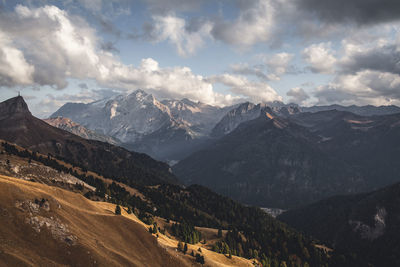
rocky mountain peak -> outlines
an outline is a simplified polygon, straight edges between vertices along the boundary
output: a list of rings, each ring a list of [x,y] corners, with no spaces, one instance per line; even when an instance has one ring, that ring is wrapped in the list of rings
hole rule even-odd
[[[22,96],[19,96],[12,98],[0,103],[0,119],[2,119],[11,116],[21,114],[31,114],[25,101]]]

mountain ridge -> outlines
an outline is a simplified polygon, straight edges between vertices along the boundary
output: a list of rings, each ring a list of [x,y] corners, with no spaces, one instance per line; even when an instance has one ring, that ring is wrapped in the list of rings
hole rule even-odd
[[[9,116],[3,116],[0,120],[0,139],[8,141],[49,156],[60,157],[77,166],[81,166],[87,169],[99,172],[105,172],[107,176],[132,182],[153,183],[164,183],[162,181],[177,182],[168,165],[164,163],[154,160],[147,155],[133,152],[127,150],[110,144],[92,140],[87,140],[61,129],[56,128],[33,116],[29,111],[22,97],[16,97],[0,103],[0,110],[9,110]],[[16,109],[15,105],[25,107],[22,109]],[[14,109],[18,111],[13,113]]]

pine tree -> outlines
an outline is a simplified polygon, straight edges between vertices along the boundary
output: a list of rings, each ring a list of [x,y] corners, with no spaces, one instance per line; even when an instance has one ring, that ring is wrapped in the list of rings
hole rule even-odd
[[[182,251],[183,250],[183,246],[181,242],[179,240],[178,245],[177,247],[178,251]]]
[[[117,205],[115,210],[115,214],[117,215],[121,215],[121,209],[119,205]]]
[[[220,228],[218,231],[218,238],[222,238],[222,231]]]
[[[203,265],[205,263],[204,256],[200,255],[201,254],[196,254],[196,262],[198,262]]]

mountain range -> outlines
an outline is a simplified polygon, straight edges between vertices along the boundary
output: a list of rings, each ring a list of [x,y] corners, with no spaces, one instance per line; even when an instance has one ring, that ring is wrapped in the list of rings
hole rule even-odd
[[[95,139],[111,137],[113,143],[117,142],[129,150],[146,153],[156,159],[174,163],[185,158],[208,144],[212,141],[222,137],[232,131],[242,123],[257,118],[263,108],[268,106],[278,115],[286,117],[299,113],[315,112],[329,110],[347,111],[364,116],[387,115],[400,112],[400,108],[393,106],[352,106],[346,107],[338,105],[326,106],[302,107],[295,104],[286,104],[277,101],[269,103],[254,104],[247,102],[224,107],[219,107],[192,101],[188,99],[176,100],[157,100],[153,95],[141,90],[137,90],[127,95],[119,95],[86,104],[80,103],[67,103],[49,117],[53,121],[59,117],[68,119],[91,132],[90,136]],[[82,137],[86,138],[85,130],[77,131],[72,127],[62,122],[61,128],[76,133]]]
[[[142,90],[137,90],[127,95],[120,95],[87,104],[77,103],[67,103],[49,117],[48,121],[59,117],[66,118],[95,133],[100,136],[109,136],[119,141],[121,145],[128,149],[148,154],[157,159],[172,162],[179,161],[209,143],[210,139],[218,138],[228,133],[234,129],[241,123],[258,117],[262,108],[268,106],[281,115],[288,115],[300,112],[298,106],[294,104],[286,105],[281,102],[262,103],[257,105],[249,102],[223,107],[209,105],[199,102],[194,102],[188,99],[176,100],[158,100],[152,95]],[[71,132],[79,134],[74,128],[69,127]],[[67,130],[65,124],[60,126]]]
[[[225,195],[247,204],[284,209],[291,208],[338,194],[345,194],[369,191],[399,181],[398,175],[400,171],[398,163],[400,155],[398,136],[400,135],[400,114],[376,116],[361,116],[349,112],[333,110],[316,112],[298,112],[289,116],[281,115],[266,106],[257,118],[240,124],[237,128],[173,166],[174,173],[185,183],[205,185]]]
[[[155,97],[141,90],[137,90],[129,95],[121,95],[88,104],[66,104],[51,116],[62,116],[71,118],[93,131],[104,133],[122,141],[121,145],[130,150],[144,152],[158,159],[174,163],[173,170],[180,180],[187,184],[201,184],[244,203],[264,207],[285,209],[316,201],[337,194],[346,194],[369,191],[396,182],[399,169],[397,162],[400,156],[397,151],[398,143],[397,138],[398,134],[399,108],[395,106],[352,106],[346,107],[337,105],[327,106],[303,107],[279,102],[255,104],[248,102],[223,108],[215,107],[186,99],[157,101]]]

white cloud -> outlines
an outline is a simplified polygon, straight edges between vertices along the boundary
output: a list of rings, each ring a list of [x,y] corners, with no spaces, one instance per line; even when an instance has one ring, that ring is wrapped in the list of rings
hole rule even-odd
[[[289,90],[286,95],[291,97],[289,101],[300,105],[304,104],[305,101],[311,97],[301,88],[297,87],[296,87]]]
[[[277,54],[271,55],[260,54],[256,56],[262,59],[263,63],[251,66],[247,63],[232,64],[230,67],[231,71],[236,74],[247,75],[253,75],[265,81],[277,81],[281,79],[281,76],[289,72],[294,70],[294,66],[290,65],[294,55],[292,54],[282,52]]]
[[[13,46],[12,42],[9,37],[0,30],[0,86],[12,86],[16,84],[26,85],[32,83],[33,79],[32,75],[34,71],[34,67],[27,62],[23,54],[20,50]]]
[[[229,74],[225,74],[221,75],[211,76],[208,80],[213,83],[221,83],[231,88],[231,91],[236,94],[240,95],[249,100],[257,103],[260,102],[265,102],[282,101],[282,97],[278,95],[274,89],[267,84],[263,82],[256,82],[250,81],[246,78],[242,76],[233,75]]]
[[[360,105],[367,104],[377,105],[400,104],[400,62],[399,64],[400,51],[397,49],[398,43],[395,36],[388,32],[383,31],[383,35],[374,34],[374,38],[366,42],[362,42],[358,36],[346,39],[342,41],[341,56],[331,62],[335,67],[335,75],[332,81],[326,85],[322,85],[316,88],[314,95],[320,104],[325,104],[338,103],[346,105],[356,104]]]
[[[270,72],[269,76],[270,80],[280,80],[280,78],[283,74],[287,73],[289,66],[290,68],[290,63],[292,60],[294,56],[293,54],[286,53],[282,52],[284,53],[280,53],[276,54],[269,58],[265,60],[265,62],[268,68],[269,73]]]
[[[340,75],[335,78],[334,81],[326,85],[318,87],[314,95],[318,99],[319,104],[338,103],[347,105],[356,104],[362,105],[365,104],[379,105],[400,104],[400,75],[387,72],[383,72],[370,70],[363,70],[354,74]]]
[[[187,28],[188,25],[184,19],[177,17],[173,15],[168,15],[164,16],[154,16],[153,19],[154,23],[147,34],[150,35],[150,39],[155,42],[159,42],[167,40],[171,43],[176,46],[177,51],[179,55],[183,56],[187,56],[195,53],[198,49],[204,45],[204,39],[211,37],[210,33],[212,26],[210,22],[206,22],[202,24],[199,28],[193,31],[188,31]]]
[[[196,75],[188,67],[179,67],[161,68],[156,60],[149,58],[143,59],[140,66],[126,65],[119,61],[112,53],[102,50],[95,31],[81,18],[71,16],[66,12],[54,6],[46,6],[39,8],[30,8],[18,5],[13,13],[6,18],[1,19],[1,27],[9,41],[0,41],[0,51],[7,49],[14,51],[14,59],[19,59],[12,62],[16,75],[9,71],[9,75],[15,75],[7,80],[15,85],[48,85],[60,90],[66,87],[70,78],[77,79],[93,79],[101,86],[119,89],[121,91],[128,91],[140,88],[149,90],[160,97],[169,98],[181,98],[185,97],[206,103],[223,105],[232,103],[237,97],[227,94],[221,94],[214,91],[213,84],[208,80],[200,75]],[[182,51],[191,51],[196,48],[195,40],[189,40],[192,36],[180,36],[178,32],[174,38],[166,34],[163,38],[167,37],[178,42],[183,42],[181,47]],[[172,34],[175,28],[182,29],[181,22],[177,21],[174,29],[164,29]],[[8,40],[4,38],[0,40]]]
[[[308,64],[310,64],[310,69],[314,72],[319,73],[323,73],[327,74],[335,72],[335,65],[337,60],[333,54],[333,50],[331,48],[331,43],[327,42],[329,43],[324,43],[314,44],[308,47],[303,50],[303,57]]]

